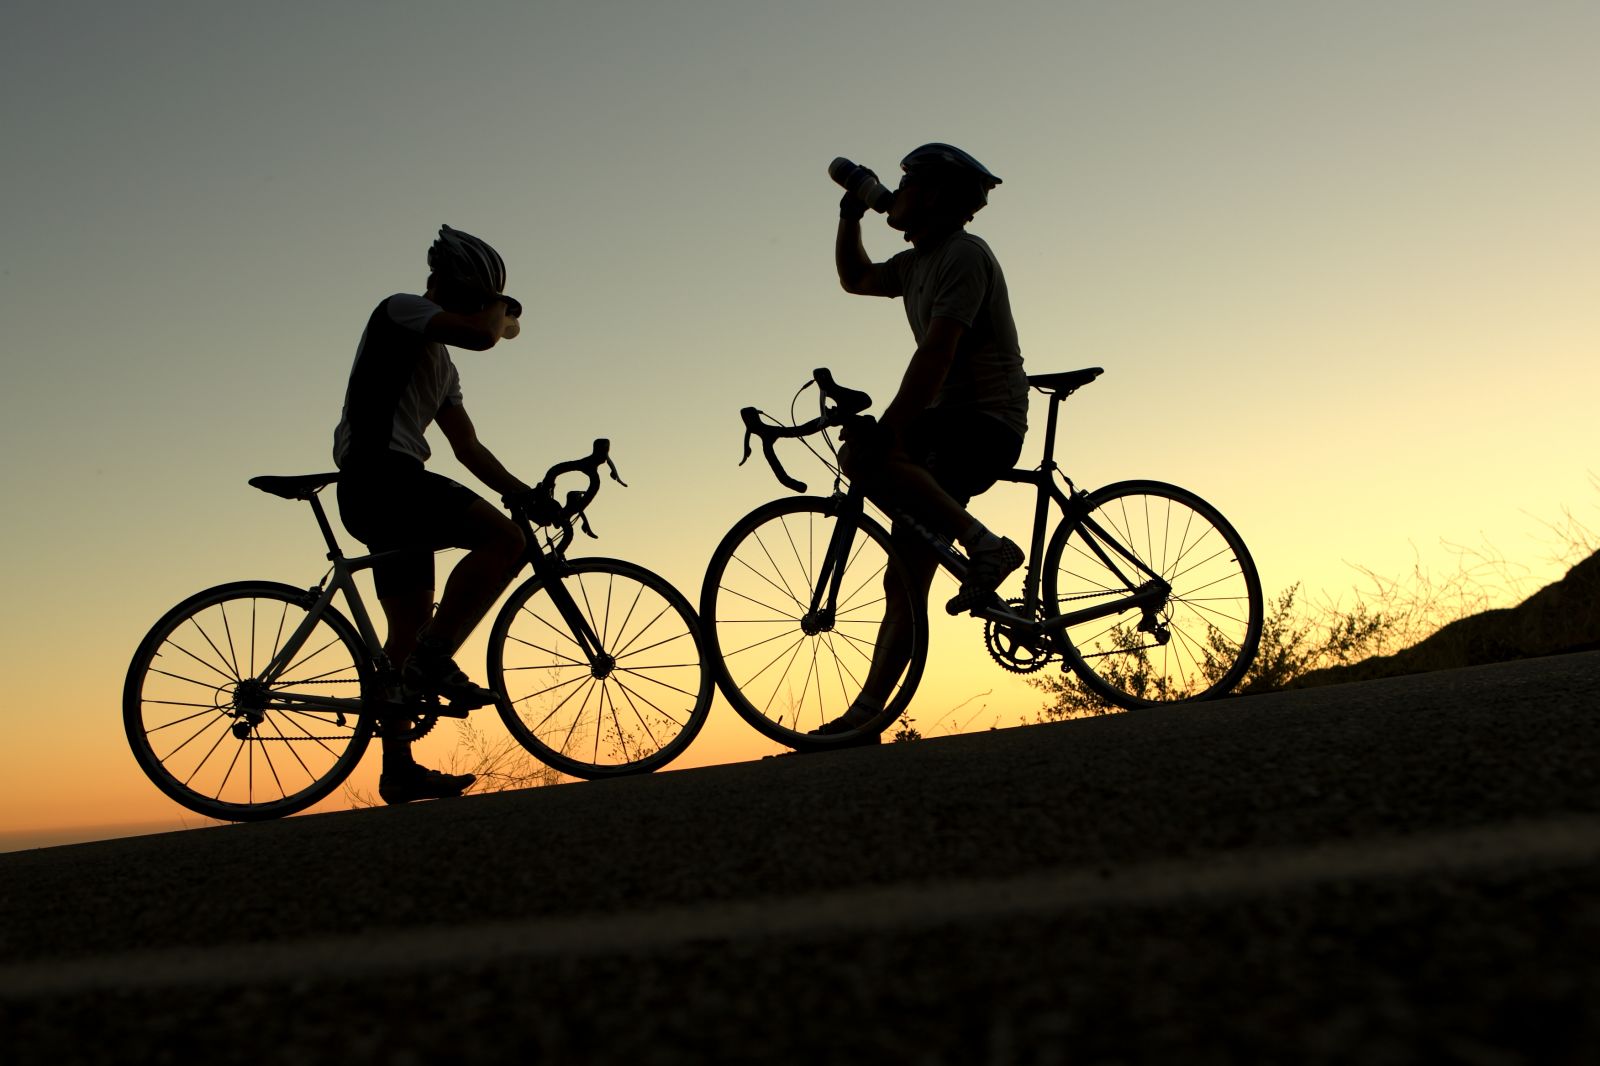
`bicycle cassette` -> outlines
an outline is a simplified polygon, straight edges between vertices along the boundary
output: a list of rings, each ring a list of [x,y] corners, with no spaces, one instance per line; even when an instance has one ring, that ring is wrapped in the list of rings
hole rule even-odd
[[[990,619],[986,622],[984,632],[985,645],[991,656],[998,664],[1009,671],[1020,674],[1033,673],[1045,667],[1055,657],[1046,637],[1016,633],[1008,624]],[[1006,607],[1013,613],[1021,615],[1025,610],[1023,600],[1014,598],[1006,601]]]

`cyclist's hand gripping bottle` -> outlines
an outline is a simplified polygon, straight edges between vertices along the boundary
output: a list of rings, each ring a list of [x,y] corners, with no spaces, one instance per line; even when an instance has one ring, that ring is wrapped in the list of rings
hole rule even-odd
[[[843,157],[837,157],[830,164],[828,168],[829,177],[876,212],[887,212],[893,199],[894,193],[881,184],[875,174],[868,168]]]

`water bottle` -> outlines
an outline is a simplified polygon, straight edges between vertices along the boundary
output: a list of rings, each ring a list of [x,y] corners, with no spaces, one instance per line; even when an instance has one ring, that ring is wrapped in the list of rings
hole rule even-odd
[[[862,201],[870,208],[881,213],[888,210],[895,194],[882,185],[868,168],[843,157],[836,157],[828,167],[829,177]]]

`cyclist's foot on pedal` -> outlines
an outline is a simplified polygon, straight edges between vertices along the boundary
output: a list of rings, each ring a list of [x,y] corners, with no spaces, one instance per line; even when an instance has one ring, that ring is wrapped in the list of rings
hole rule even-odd
[[[436,696],[447,702],[456,710],[465,710],[493,704],[498,700],[496,693],[473,683],[455,663],[443,647],[426,640],[419,644],[407,659],[402,672],[403,683],[411,693],[423,696]]]
[[[415,765],[400,770],[384,772],[380,775],[379,794],[386,804],[395,805],[426,799],[450,798],[458,796],[477,779],[473,774],[449,774]]]
[[[995,597],[996,591],[1007,576],[1021,566],[1025,557],[1020,548],[1008,538],[987,534],[984,539],[970,551],[968,573],[957,594],[947,602],[946,609],[949,614],[956,615],[983,605]]]
[[[858,698],[841,716],[808,732],[812,736],[836,736],[857,731],[874,721],[883,711],[883,707],[866,698]],[[857,742],[863,744],[879,743],[878,733],[864,734]]]

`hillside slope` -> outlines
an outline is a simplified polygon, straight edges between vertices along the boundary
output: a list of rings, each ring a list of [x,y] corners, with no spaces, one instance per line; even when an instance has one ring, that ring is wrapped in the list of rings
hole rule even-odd
[[[1545,587],[1515,607],[1490,610],[1448,624],[1428,639],[1392,655],[1375,657],[1353,664],[1314,671],[1289,684],[1290,689],[1337,684],[1600,648],[1600,551],[1571,568],[1561,580]]]

